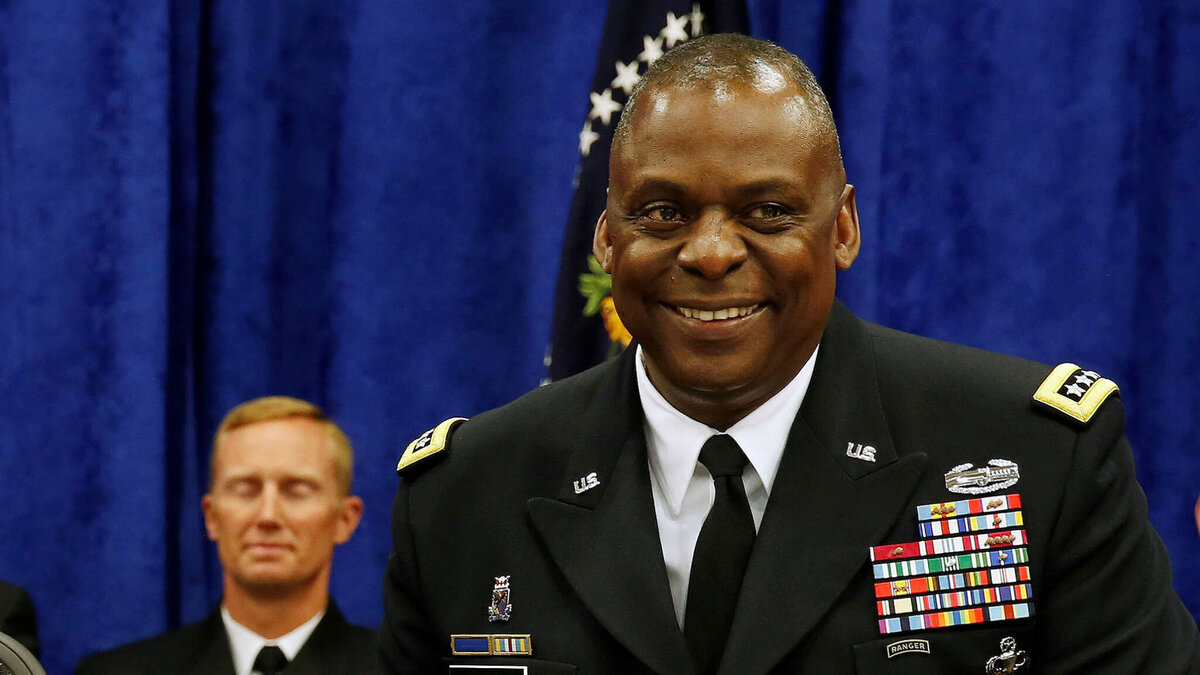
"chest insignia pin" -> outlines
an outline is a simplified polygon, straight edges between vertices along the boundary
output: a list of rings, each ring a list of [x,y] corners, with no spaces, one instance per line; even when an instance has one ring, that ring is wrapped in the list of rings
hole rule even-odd
[[[510,575],[493,577],[495,581],[492,593],[492,599],[487,611],[489,622],[509,621],[513,608],[510,592]]]
[[[1001,653],[990,658],[986,665],[986,675],[1006,675],[1012,673],[1025,666],[1030,662],[1025,650],[1018,651],[1016,640],[1011,637],[1004,637],[1001,641]]]
[[[1011,487],[1020,480],[1019,466],[1014,462],[1003,459],[992,459],[984,466],[976,468],[972,463],[959,464],[945,474],[945,486],[951,492],[965,494],[984,494]]]

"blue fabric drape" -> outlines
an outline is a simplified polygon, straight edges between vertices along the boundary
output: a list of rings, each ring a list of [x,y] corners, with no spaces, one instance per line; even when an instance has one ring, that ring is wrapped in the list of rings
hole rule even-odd
[[[0,577],[29,587],[38,606],[45,662],[51,673],[67,673],[79,656],[202,617],[220,597],[219,570],[199,519],[210,434],[225,409],[267,392],[304,396],[324,406],[345,427],[357,447],[356,490],[368,504],[363,526],[338,553],[332,592],[353,622],[376,624],[396,458],[407,441],[447,416],[474,414],[532,389],[542,379],[561,241],[605,3],[521,2],[394,3],[379,0],[234,2],[0,1],[0,499]],[[776,40],[808,59],[831,94],[864,227],[863,255],[840,280],[839,294],[857,313],[898,328],[1045,361],[1072,360],[1119,382],[1153,521],[1169,546],[1181,595],[1200,614],[1200,541],[1190,513],[1200,487],[1197,438],[1200,233],[1192,226],[1200,201],[1194,163],[1200,149],[1200,10],[1191,3],[1150,0],[941,3],[922,0],[750,1],[753,34]]]

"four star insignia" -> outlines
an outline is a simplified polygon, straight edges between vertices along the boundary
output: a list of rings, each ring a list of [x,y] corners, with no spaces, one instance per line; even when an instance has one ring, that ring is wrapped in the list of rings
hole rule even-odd
[[[612,87],[622,89],[627,97],[631,92],[633,87],[640,78],[638,71],[640,66],[639,62],[635,60],[628,64],[618,60],[615,67],[617,75],[611,82]]]
[[[612,99],[612,89],[605,89],[602,94],[590,93],[589,95],[592,105],[588,118],[602,120],[603,124],[607,125],[611,123],[611,119],[613,114],[621,109],[622,105],[616,102]]]
[[[674,47],[677,42],[687,41],[688,37],[685,27],[689,20],[690,15],[686,14],[678,17],[672,12],[668,12],[666,16],[667,24],[662,30],[660,34],[665,41],[667,49]]]

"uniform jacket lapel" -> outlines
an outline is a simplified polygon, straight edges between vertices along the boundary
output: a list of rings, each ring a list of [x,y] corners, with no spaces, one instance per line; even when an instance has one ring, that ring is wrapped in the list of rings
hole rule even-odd
[[[585,606],[614,638],[651,669],[661,674],[684,675],[692,672],[692,663],[675,617],[654,514],[641,412],[634,373],[635,349],[628,349],[609,369],[582,417],[578,445],[572,449],[562,491],[557,499],[533,498],[526,505],[535,528],[555,562]],[[576,492],[575,481],[595,471],[599,482],[595,488]]]
[[[335,605],[330,601],[325,615],[286,670],[289,675],[312,675],[348,672],[350,663],[345,657],[345,648],[342,639],[350,629],[350,625]]]
[[[193,673],[197,675],[234,675],[233,659],[219,608],[210,614],[200,626],[194,651],[190,652],[180,664],[180,672]]]
[[[723,674],[755,675],[768,672],[811,631],[867,561],[868,546],[877,544],[897,518],[914,489],[925,461],[923,453],[899,458],[892,443],[880,401],[870,338],[864,325],[839,303],[835,306],[822,341],[813,379],[800,412],[792,428],[749,563],[721,670]],[[873,447],[874,462],[846,455],[849,443]]]

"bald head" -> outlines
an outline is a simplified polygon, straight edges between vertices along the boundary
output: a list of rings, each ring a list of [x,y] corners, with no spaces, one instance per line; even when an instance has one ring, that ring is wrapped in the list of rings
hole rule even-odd
[[[655,62],[633,88],[615,130],[612,153],[615,158],[629,138],[640,107],[646,106],[658,96],[670,91],[706,91],[719,98],[737,89],[751,89],[770,94],[778,94],[790,89],[798,95],[803,114],[795,116],[797,123],[810,127],[807,134],[819,152],[826,153],[841,182],[845,181],[838,136],[829,104],[813,73],[799,57],[770,42],[738,34],[715,34],[686,42],[670,50]]]

